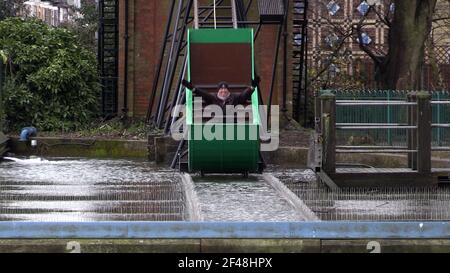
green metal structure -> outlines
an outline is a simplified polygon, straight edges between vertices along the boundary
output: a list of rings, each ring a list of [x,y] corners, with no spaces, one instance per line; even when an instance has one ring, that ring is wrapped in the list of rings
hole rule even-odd
[[[188,168],[190,172],[200,171],[206,173],[245,173],[258,171],[259,152],[260,150],[259,133],[260,119],[259,114],[258,89],[253,92],[251,99],[252,116],[247,123],[215,123],[207,122],[194,118],[194,102],[193,91],[186,89],[186,122],[188,129]],[[248,86],[255,75],[253,33],[253,29],[189,29],[188,34],[188,65],[187,78],[196,85],[211,85],[226,80],[232,86]],[[205,132],[215,132],[215,138],[208,137]],[[220,60],[218,66],[214,67],[216,59]],[[231,56],[240,51],[239,56]],[[202,52],[197,48],[201,46]],[[234,63],[238,60],[242,63]],[[197,50],[196,55],[192,52]]]

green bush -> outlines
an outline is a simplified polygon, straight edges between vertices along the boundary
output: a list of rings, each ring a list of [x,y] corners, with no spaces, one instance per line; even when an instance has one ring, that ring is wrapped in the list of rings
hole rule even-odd
[[[9,18],[0,22],[0,48],[8,57],[6,69],[7,73],[3,96],[8,129],[12,130],[31,125],[35,126],[40,130],[75,130],[90,122],[98,113],[100,88],[99,83],[96,57],[79,43],[77,36],[67,29],[51,27],[38,20],[32,19]]]

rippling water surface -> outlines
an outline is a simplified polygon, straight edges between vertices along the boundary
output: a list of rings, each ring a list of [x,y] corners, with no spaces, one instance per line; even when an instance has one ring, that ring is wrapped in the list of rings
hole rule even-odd
[[[0,162],[0,220],[47,221],[88,221],[111,220],[183,220],[184,214],[184,194],[178,175],[172,172],[158,168],[144,161],[79,159],[56,158],[52,159],[43,159],[39,158],[25,159],[5,158],[11,161]]]

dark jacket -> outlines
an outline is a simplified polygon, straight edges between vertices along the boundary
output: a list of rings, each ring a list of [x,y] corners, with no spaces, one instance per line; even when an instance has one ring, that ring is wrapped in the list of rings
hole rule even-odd
[[[232,106],[241,105],[245,105],[250,98],[253,93],[255,89],[251,88],[253,87],[249,87],[242,92],[238,94],[230,93],[230,95],[225,101],[218,98],[217,93],[216,94],[212,94],[208,91],[196,88],[193,91],[195,95],[197,95],[201,96],[207,105],[209,105],[213,104],[218,105],[222,108],[225,108],[226,105],[234,105]]]

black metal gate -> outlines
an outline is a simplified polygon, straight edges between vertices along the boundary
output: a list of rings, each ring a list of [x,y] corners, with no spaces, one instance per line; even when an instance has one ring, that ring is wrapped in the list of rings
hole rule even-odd
[[[301,117],[303,116],[304,127],[308,125],[308,121],[307,117],[308,107],[307,76],[307,28],[308,22],[307,18],[308,4],[308,0],[294,0],[293,13],[293,68],[292,72],[293,80],[293,118],[297,121],[301,122]]]
[[[102,95],[102,112],[104,117],[109,118],[117,114],[118,102],[118,83],[119,35],[119,0],[100,0],[98,9],[100,18],[98,40],[98,62],[101,75]]]

